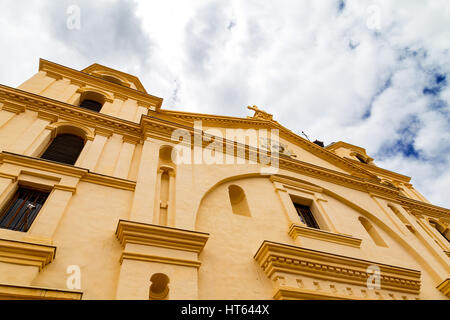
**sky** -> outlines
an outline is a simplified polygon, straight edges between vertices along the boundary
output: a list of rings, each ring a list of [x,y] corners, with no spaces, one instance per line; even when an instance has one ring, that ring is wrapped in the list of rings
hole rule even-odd
[[[16,87],[37,72],[39,57],[79,70],[97,63],[138,76],[149,93],[164,99],[164,109],[243,117],[254,114],[246,106],[254,105],[274,115],[274,120],[300,135],[303,130],[311,140],[319,139],[327,144],[343,141],[363,147],[380,167],[410,176],[415,187],[435,205],[450,208],[450,7],[447,0],[352,0],[276,1],[230,0],[226,1],[72,0],[0,0],[0,84]]]

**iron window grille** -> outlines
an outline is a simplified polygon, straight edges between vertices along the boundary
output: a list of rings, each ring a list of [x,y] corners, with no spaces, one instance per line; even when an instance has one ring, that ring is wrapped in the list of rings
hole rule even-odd
[[[311,211],[309,206],[300,205],[298,204],[294,204],[301,221],[309,227],[319,229],[319,227]]]
[[[0,218],[0,228],[13,230],[16,231],[27,232],[48,197],[49,193],[47,192],[38,191],[22,187],[18,189],[6,207],[1,213]]]

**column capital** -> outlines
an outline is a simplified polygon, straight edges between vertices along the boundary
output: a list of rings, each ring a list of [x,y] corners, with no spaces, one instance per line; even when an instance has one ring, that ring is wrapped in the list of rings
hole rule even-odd
[[[113,130],[103,127],[97,126],[95,129],[95,135],[100,135],[108,138],[112,136],[114,132]]]

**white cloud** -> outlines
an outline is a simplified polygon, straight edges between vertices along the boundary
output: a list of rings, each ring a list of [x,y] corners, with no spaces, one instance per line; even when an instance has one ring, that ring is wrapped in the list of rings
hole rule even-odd
[[[80,70],[95,61],[139,76],[150,93],[165,98],[164,108],[238,116],[248,116],[247,105],[256,105],[274,114],[276,120],[297,133],[304,131],[312,138],[330,142],[342,140],[364,147],[380,166],[412,176],[414,185],[435,204],[450,207],[450,201],[446,190],[450,190],[450,89],[447,83],[450,79],[450,7],[445,0],[422,1],[398,0],[345,0],[343,10],[339,10],[340,1],[323,0],[319,1],[143,1],[69,1],[27,1],[27,5],[11,1],[0,1],[2,35],[0,40],[12,49],[2,51],[0,83],[16,86],[36,71],[39,56]],[[79,33],[68,32],[62,25],[66,17],[63,9],[69,2],[81,5],[84,23]],[[379,30],[368,28],[374,24],[379,24]]]

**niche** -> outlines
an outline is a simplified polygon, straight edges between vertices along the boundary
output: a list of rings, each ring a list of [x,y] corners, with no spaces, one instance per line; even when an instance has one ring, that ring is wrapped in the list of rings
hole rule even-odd
[[[159,163],[157,175],[156,197],[154,223],[164,226],[174,226],[175,216],[175,187],[176,167],[172,159],[172,154],[173,148],[170,146],[164,146],[160,149],[159,156]]]
[[[153,274],[150,280],[152,284],[151,285],[149,289],[149,300],[166,300],[168,297],[169,293],[169,289],[168,285],[170,281],[169,277],[165,274],[161,273],[157,273]]]
[[[240,187],[236,185],[230,185],[228,188],[229,197],[232,208],[233,213],[238,215],[250,217],[251,216],[244,190]]]
[[[367,219],[363,217],[359,217],[359,220],[361,224],[362,224],[366,231],[370,236],[375,244],[378,246],[384,247],[388,247],[377,231],[373,226]]]

